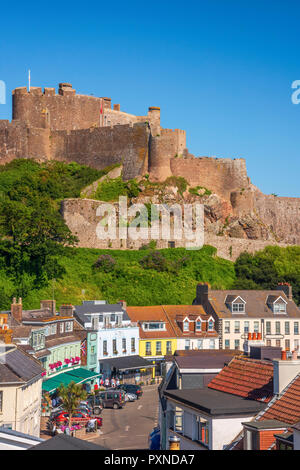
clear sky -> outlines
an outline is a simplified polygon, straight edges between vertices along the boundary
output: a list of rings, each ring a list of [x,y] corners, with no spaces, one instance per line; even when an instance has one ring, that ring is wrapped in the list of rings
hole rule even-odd
[[[149,106],[161,106],[162,127],[186,129],[189,152],[199,156],[212,156],[233,158],[246,157],[249,176],[254,184],[267,194],[274,193],[283,196],[300,196],[299,184],[300,162],[300,105],[291,104],[292,82],[300,78],[300,0],[206,0],[190,1],[164,0],[147,2],[126,0],[109,2],[43,2],[1,3],[0,44],[0,79],[7,84],[7,105],[0,105],[0,119],[11,119],[11,89],[27,84],[27,74],[30,67],[33,86],[55,86],[62,81],[70,82],[79,93],[112,97],[112,103],[121,103],[121,109],[136,114],[145,114]]]

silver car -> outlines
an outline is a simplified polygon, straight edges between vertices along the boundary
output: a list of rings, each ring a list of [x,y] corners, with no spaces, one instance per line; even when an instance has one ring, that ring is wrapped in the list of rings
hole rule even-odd
[[[137,400],[137,395],[133,393],[129,392],[125,394],[125,401],[133,402],[133,401]]]

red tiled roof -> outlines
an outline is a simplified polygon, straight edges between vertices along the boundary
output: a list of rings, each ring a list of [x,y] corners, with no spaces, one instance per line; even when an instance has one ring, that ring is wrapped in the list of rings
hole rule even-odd
[[[274,419],[279,420],[288,424],[296,424],[300,419],[300,374],[290,385],[282,396],[277,400],[268,408],[265,411],[259,420]]]
[[[224,367],[220,373],[209,383],[208,387],[223,392],[259,401],[266,402],[270,401],[273,395],[273,366],[272,362],[252,359],[241,357],[233,359],[228,365]]]

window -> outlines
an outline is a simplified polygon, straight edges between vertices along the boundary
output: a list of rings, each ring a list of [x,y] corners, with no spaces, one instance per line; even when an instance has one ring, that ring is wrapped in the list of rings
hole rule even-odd
[[[197,320],[196,323],[196,331],[201,331],[202,329],[202,322],[199,320]]]
[[[64,331],[64,323],[62,322],[60,322],[60,333],[63,333]]]
[[[50,325],[50,335],[55,335],[57,332],[57,324],[54,324]]]
[[[122,338],[122,346],[123,352],[126,352],[126,338]]]
[[[73,322],[66,322],[65,325],[65,330],[66,332],[70,332],[73,331]]]
[[[3,408],[3,391],[0,391],[0,412],[2,412]]]
[[[149,323],[144,323],[143,325],[143,329],[146,330],[165,330],[165,323],[161,322],[153,322]]]
[[[275,325],[276,330],[276,334],[280,334],[281,329],[280,326],[280,322],[276,322]]]
[[[271,334],[271,323],[272,322],[268,321],[266,323],[266,334]]]
[[[230,349],[230,340],[225,340],[225,349]]]
[[[254,321],[254,332],[257,333],[259,332],[259,321]]]
[[[234,333],[240,333],[240,323],[239,321],[235,321],[234,324]]]
[[[172,352],[172,343],[171,341],[167,341],[166,344],[166,350],[167,354],[171,354]]]
[[[209,344],[209,349],[215,349],[215,340],[214,339],[210,339]]]
[[[244,333],[246,333],[246,335],[249,331],[249,321],[245,321],[244,324]]]
[[[212,320],[211,319],[208,323],[208,331],[213,331],[214,329],[214,321]]]
[[[103,355],[107,355],[108,354],[107,347],[107,340],[104,340],[103,343]]]
[[[156,344],[156,353],[157,355],[161,355],[162,353],[161,345],[161,341],[157,341]]]
[[[209,445],[209,429],[208,422],[199,416],[197,416],[196,419],[196,440],[206,445]]]
[[[131,352],[135,352],[135,338],[133,338],[135,337],[131,338]]]
[[[299,334],[299,322],[294,322],[294,334],[297,335]]]
[[[146,355],[151,355],[151,342],[146,342]]]
[[[189,350],[190,348],[190,340],[188,339],[186,340],[185,341],[185,350]]]
[[[112,343],[113,349],[113,353],[116,354],[117,354],[117,343],[116,339],[113,339]]]
[[[290,324],[289,322],[285,322],[285,335],[289,335],[290,333]]]
[[[294,349],[295,351],[299,351],[299,339],[295,339],[294,342]]]
[[[240,341],[239,340],[235,340],[234,344],[235,350],[239,350],[240,348]]]
[[[175,411],[174,414],[174,431],[178,433],[183,433],[183,411],[179,410],[181,411]]]
[[[189,322],[187,319],[185,322],[184,320],[183,327],[183,331],[189,331]]]
[[[276,347],[281,347],[281,340],[276,340]]]
[[[269,340],[266,340],[266,346],[271,347],[272,344],[270,343],[272,343],[271,340],[267,339]]]
[[[285,349],[286,351],[290,351],[290,340],[285,340]]]
[[[225,333],[230,333],[230,321],[225,321],[225,325],[224,330]]]
[[[235,313],[244,313],[245,311],[245,304],[243,303],[232,303],[232,312]]]
[[[274,302],[273,307],[274,314],[275,313],[286,313],[286,304],[282,302]]]

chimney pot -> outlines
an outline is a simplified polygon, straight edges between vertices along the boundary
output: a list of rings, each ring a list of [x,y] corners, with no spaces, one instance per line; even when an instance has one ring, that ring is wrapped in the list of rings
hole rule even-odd
[[[287,360],[287,354],[285,350],[282,350],[281,356],[281,360],[285,360],[283,361]]]

